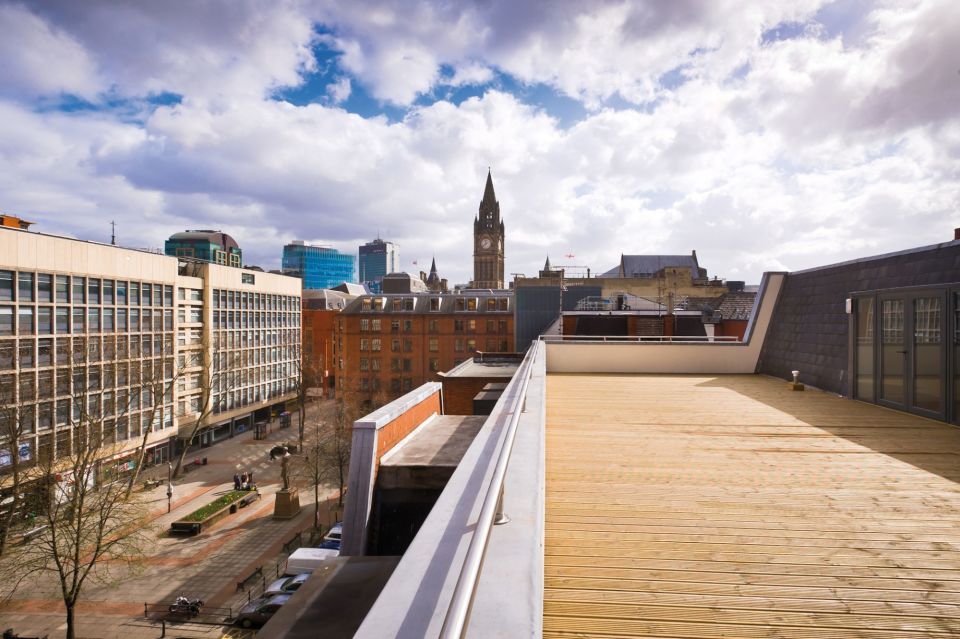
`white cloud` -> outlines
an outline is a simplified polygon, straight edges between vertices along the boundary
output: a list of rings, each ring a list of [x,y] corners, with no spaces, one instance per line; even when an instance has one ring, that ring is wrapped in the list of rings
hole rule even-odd
[[[124,244],[158,247],[169,233],[195,226],[222,227],[239,239],[250,262],[276,267],[284,241],[311,237],[350,251],[379,232],[401,244],[404,267],[436,255],[441,274],[458,283],[469,279],[472,223],[490,165],[507,228],[507,272],[535,273],[549,252],[553,263],[574,262],[602,272],[615,264],[620,253],[697,253],[711,274],[757,282],[763,269],[794,269],[947,239],[960,221],[960,125],[956,72],[958,20],[949,2],[922,2],[867,14],[857,41],[808,33],[761,46],[760,33],[782,21],[806,19],[816,4],[781,7],[643,3],[431,5],[349,7],[284,3],[278,7],[247,1],[221,19],[221,5],[124,5],[111,14],[104,3],[90,3],[86,21],[71,2],[5,9],[41,47],[36,58],[12,56],[5,102],[0,102],[0,182],[6,209],[40,221],[42,231],[105,239],[115,218]],[[530,82],[548,82],[595,109],[569,126],[501,89],[455,104],[443,101],[410,109],[401,121],[361,117],[336,107],[362,86],[380,99],[404,105],[436,86],[486,83],[495,69]],[[140,112],[142,122],[109,112],[38,113],[29,97],[67,91],[93,96],[107,88],[125,97],[170,90],[185,95],[182,103]],[[300,83],[302,71],[315,65],[308,46],[318,37],[342,50],[338,80],[326,88],[330,103],[298,106],[265,98],[274,87]],[[66,57],[78,63],[78,75],[32,79],[37,68]],[[656,82],[663,73],[684,65],[685,84],[667,91]],[[642,110],[603,106],[613,95],[650,103]],[[311,23],[316,16],[333,24],[333,35],[314,36]],[[112,16],[111,29],[89,23]]]

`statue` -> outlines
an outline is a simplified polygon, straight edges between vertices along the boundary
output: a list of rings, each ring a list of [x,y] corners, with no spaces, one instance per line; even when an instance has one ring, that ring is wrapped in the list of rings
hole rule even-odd
[[[289,490],[289,462],[290,454],[286,452],[281,458],[281,470],[282,486],[282,490],[286,491]]]

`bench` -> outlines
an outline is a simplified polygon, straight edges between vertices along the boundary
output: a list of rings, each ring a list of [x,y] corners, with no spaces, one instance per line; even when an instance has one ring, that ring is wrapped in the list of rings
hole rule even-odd
[[[262,566],[259,566],[249,575],[245,578],[237,582],[236,587],[237,592],[243,591],[246,587],[248,583],[252,581],[258,577],[262,577]]]
[[[44,524],[28,530],[22,532],[17,535],[22,543],[27,543],[38,537],[46,530],[48,526]]]
[[[242,498],[237,502],[240,508],[242,508],[261,498],[261,494],[257,491],[253,491],[247,495]]]

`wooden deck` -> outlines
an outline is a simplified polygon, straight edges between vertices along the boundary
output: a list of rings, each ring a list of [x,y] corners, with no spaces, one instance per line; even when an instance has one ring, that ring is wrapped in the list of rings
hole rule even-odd
[[[785,382],[759,376],[669,376],[549,375],[548,382],[544,637],[809,638],[855,637],[859,638],[960,637],[960,428],[815,391],[790,392]]]

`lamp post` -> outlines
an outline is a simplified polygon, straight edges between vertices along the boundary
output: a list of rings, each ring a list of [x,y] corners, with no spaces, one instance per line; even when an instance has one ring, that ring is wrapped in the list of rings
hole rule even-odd
[[[172,465],[169,461],[167,462],[168,470],[167,494],[168,506],[168,513],[172,512],[171,511],[172,505]]]

